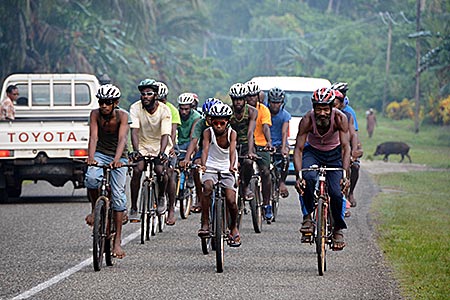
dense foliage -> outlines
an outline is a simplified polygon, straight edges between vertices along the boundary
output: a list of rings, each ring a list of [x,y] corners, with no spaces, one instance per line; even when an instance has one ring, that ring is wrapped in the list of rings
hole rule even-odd
[[[0,52],[2,59],[0,63],[0,75],[2,79],[10,73],[25,72],[87,72],[99,75],[106,73],[120,86],[129,101],[136,97],[136,85],[139,80],[148,77],[164,80],[170,88],[169,98],[173,101],[180,92],[195,91],[202,99],[219,94],[225,94],[232,83],[246,80],[257,75],[295,75],[325,77],[332,81],[347,81],[350,85],[349,96],[353,106],[361,110],[372,107],[380,111],[383,104],[384,89],[386,88],[386,103],[414,98],[415,44],[419,38],[422,53],[421,70],[421,101],[425,115],[434,110],[441,100],[450,94],[450,14],[450,1],[427,0],[421,14],[421,30],[427,33],[416,37],[416,0],[368,0],[248,0],[244,1],[206,0],[177,1],[173,0],[131,0],[127,1],[105,0],[98,1],[88,0],[18,0],[0,2],[0,14],[5,16],[0,28]],[[391,58],[388,76],[386,76],[386,58],[389,25],[392,30]]]

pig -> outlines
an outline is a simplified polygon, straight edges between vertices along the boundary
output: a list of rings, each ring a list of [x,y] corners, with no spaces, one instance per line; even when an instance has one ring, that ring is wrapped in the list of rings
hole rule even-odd
[[[408,153],[410,148],[406,143],[400,142],[385,142],[383,143],[378,145],[374,154],[374,156],[381,155],[385,155],[383,159],[383,161],[388,161],[388,156],[391,154],[401,154],[401,159],[400,161],[401,163],[404,159],[405,154],[408,158],[410,163],[412,162],[410,157]]]

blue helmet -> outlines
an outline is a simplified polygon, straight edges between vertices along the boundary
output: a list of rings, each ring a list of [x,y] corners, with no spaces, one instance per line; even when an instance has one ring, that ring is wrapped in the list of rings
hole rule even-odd
[[[211,97],[211,98],[206,99],[202,107],[202,112],[204,116],[208,115],[209,113],[210,108],[214,105],[218,103],[222,103],[223,102],[219,99]]]

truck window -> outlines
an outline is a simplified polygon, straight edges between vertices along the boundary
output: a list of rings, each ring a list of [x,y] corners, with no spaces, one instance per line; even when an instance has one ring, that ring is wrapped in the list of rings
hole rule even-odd
[[[90,94],[89,86],[86,84],[75,83],[75,104],[76,106],[81,105],[86,105],[90,104],[91,101]]]
[[[285,102],[286,102],[285,109],[293,116],[298,117],[303,116],[305,115],[307,111],[311,110],[312,106],[311,101],[311,92],[286,91],[286,95]]]
[[[16,101],[16,105],[21,106],[28,106],[28,84],[24,84],[20,83],[15,85],[18,87],[19,93],[19,97]]]
[[[71,104],[71,84],[69,83],[62,84],[58,83],[55,83],[53,87],[54,97],[54,105],[57,106],[70,106]]]
[[[32,87],[32,105],[35,106],[49,106],[50,104],[50,86],[47,84],[33,84]]]

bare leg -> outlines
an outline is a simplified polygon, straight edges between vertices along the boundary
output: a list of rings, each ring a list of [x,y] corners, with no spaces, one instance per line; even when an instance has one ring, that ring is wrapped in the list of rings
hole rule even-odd
[[[87,192],[88,199],[90,200],[91,204],[91,213],[86,216],[85,220],[87,225],[92,226],[93,226],[94,222],[94,217],[93,213],[95,206],[96,200],[98,197],[98,190],[96,189],[88,189]]]
[[[112,251],[113,256],[118,258],[121,259],[125,257],[126,255],[122,248],[121,247],[121,243],[122,225],[124,212],[113,211],[114,217],[114,221],[116,229],[116,231],[113,248]]]

